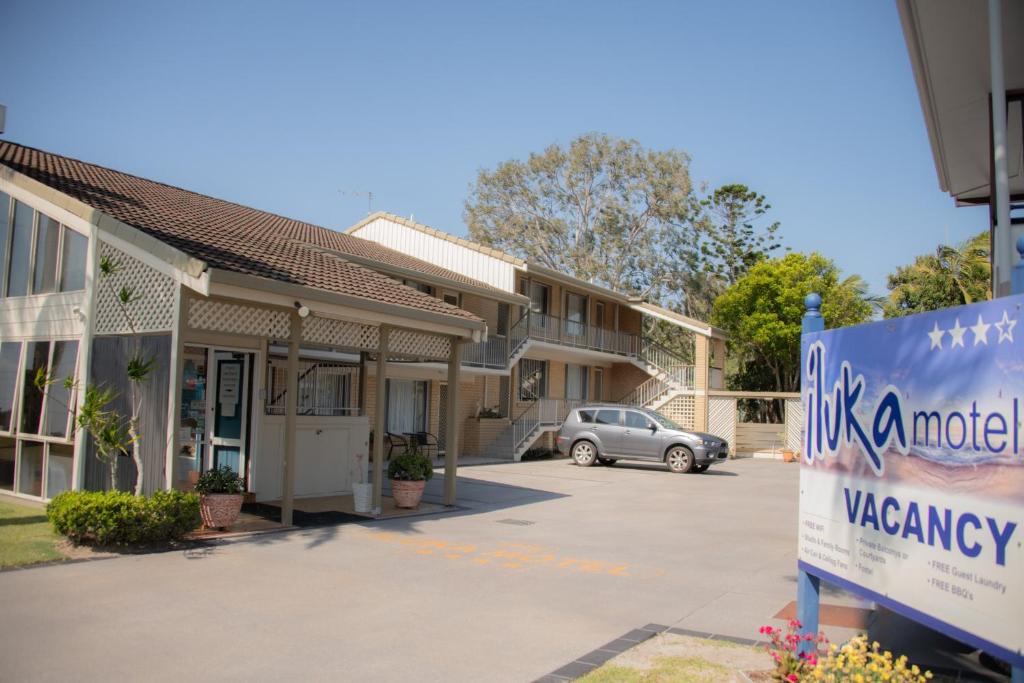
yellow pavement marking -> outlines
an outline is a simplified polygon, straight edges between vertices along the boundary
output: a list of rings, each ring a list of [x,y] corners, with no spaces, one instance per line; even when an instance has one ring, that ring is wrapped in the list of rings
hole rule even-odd
[[[371,540],[394,545],[397,549],[421,556],[430,556],[451,560],[470,559],[473,564],[480,566],[492,566],[521,571],[540,568],[576,573],[635,578],[650,578],[663,575],[664,570],[632,564],[561,555],[552,549],[534,545],[500,541],[488,546],[481,546],[471,543],[452,542],[441,539],[388,531],[370,531],[365,535]]]

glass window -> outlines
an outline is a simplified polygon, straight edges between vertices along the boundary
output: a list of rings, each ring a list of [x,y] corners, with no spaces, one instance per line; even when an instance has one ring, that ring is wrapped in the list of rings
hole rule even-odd
[[[21,350],[21,342],[3,342],[0,346],[0,431],[11,431],[14,405]]]
[[[587,399],[588,395],[589,367],[569,364],[566,367],[566,384],[565,395],[566,399],[575,400]]]
[[[652,421],[648,417],[641,413],[633,411],[625,411],[625,424],[627,427],[641,429],[647,429]]]
[[[74,451],[73,446],[62,444],[49,444],[48,449],[47,462],[46,497],[51,498],[71,488],[73,473],[73,459]]]
[[[56,437],[66,437],[69,413],[71,409],[72,393],[65,387],[64,382],[67,377],[74,379],[78,348],[78,340],[54,342],[53,356],[51,366],[51,374],[56,381],[48,387],[46,400],[45,425],[42,432],[46,435]]]
[[[393,434],[413,433],[426,431],[428,386],[426,381],[401,380],[389,379],[387,383],[387,413],[386,417],[387,431]]]
[[[579,421],[585,423],[590,423],[594,421],[594,410],[581,410],[577,412],[579,416]]]
[[[29,441],[20,441],[20,457],[18,471],[18,485],[17,492],[38,497],[42,497],[43,459],[43,444]]]
[[[7,267],[6,251],[9,233],[9,220],[10,198],[7,194],[0,192],[0,284],[6,280]]]
[[[594,421],[598,424],[615,425],[619,425],[620,419],[620,410],[598,410]]]
[[[595,369],[594,376],[593,398],[598,401],[603,401],[603,370],[598,368],[599,369]]]
[[[35,378],[40,370],[47,371],[50,342],[27,342],[26,349],[25,368],[23,378],[23,398],[21,416],[21,432],[35,434],[39,433],[43,404],[43,392],[35,385]]]
[[[403,280],[403,284],[424,293],[428,294],[432,294],[432,288],[430,285],[406,279],[407,280]]]
[[[65,292],[83,290],[85,286],[85,275],[88,241],[87,237],[65,226],[63,232],[62,264],[61,268],[60,291]]]
[[[0,489],[13,491],[14,487],[15,468],[16,440],[12,438],[0,437]]]
[[[519,400],[524,401],[530,401],[547,396],[547,366],[546,361],[542,361],[530,359],[523,359],[520,364]]]
[[[54,293],[56,285],[57,262],[60,227],[58,222],[40,213],[38,219],[32,294]]]
[[[31,246],[34,210],[27,205],[15,200],[13,228],[9,264],[7,296],[25,296],[28,292],[28,286],[30,270]]]

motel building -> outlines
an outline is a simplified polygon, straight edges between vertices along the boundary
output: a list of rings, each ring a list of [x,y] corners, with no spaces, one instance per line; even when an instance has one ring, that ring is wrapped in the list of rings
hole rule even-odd
[[[690,428],[707,429],[713,392],[722,390],[725,335],[704,323],[386,213],[377,213],[342,233],[6,141],[0,141],[0,491],[44,501],[67,489],[102,490],[109,487],[108,467],[95,457],[89,438],[73,429],[73,408],[87,384],[95,383],[119,392],[118,410],[128,413],[125,367],[134,326],[145,354],[157,363],[143,389],[141,447],[146,495],[160,489],[188,489],[200,471],[226,464],[243,475],[251,499],[278,504],[289,523],[294,499],[350,495],[355,481],[374,481],[374,507],[381,508],[386,458],[415,438],[445,463],[444,502],[453,505],[459,455],[517,460],[532,446],[548,444],[570,408],[586,400],[652,407]],[[666,321],[690,347],[685,357],[644,338],[644,318]],[[41,368],[56,377],[75,377],[78,387],[69,391],[58,382],[39,392],[32,380]],[[132,457],[120,457],[117,488],[131,490],[137,474]],[[124,286],[135,294],[125,317],[115,295]],[[119,264],[115,275],[100,277],[99,263],[105,259]]]

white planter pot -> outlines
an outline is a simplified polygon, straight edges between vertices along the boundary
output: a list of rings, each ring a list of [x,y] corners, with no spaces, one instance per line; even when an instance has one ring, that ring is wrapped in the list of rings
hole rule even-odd
[[[356,512],[363,513],[367,513],[371,511],[372,503],[372,483],[353,483],[353,488],[354,508]]]

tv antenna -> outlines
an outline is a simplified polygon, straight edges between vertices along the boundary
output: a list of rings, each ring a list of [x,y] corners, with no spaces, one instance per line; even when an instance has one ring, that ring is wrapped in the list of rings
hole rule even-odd
[[[353,191],[339,190],[344,196],[359,197],[366,197],[367,201],[367,213],[368,215],[372,213],[372,204],[374,193],[371,191]]]

